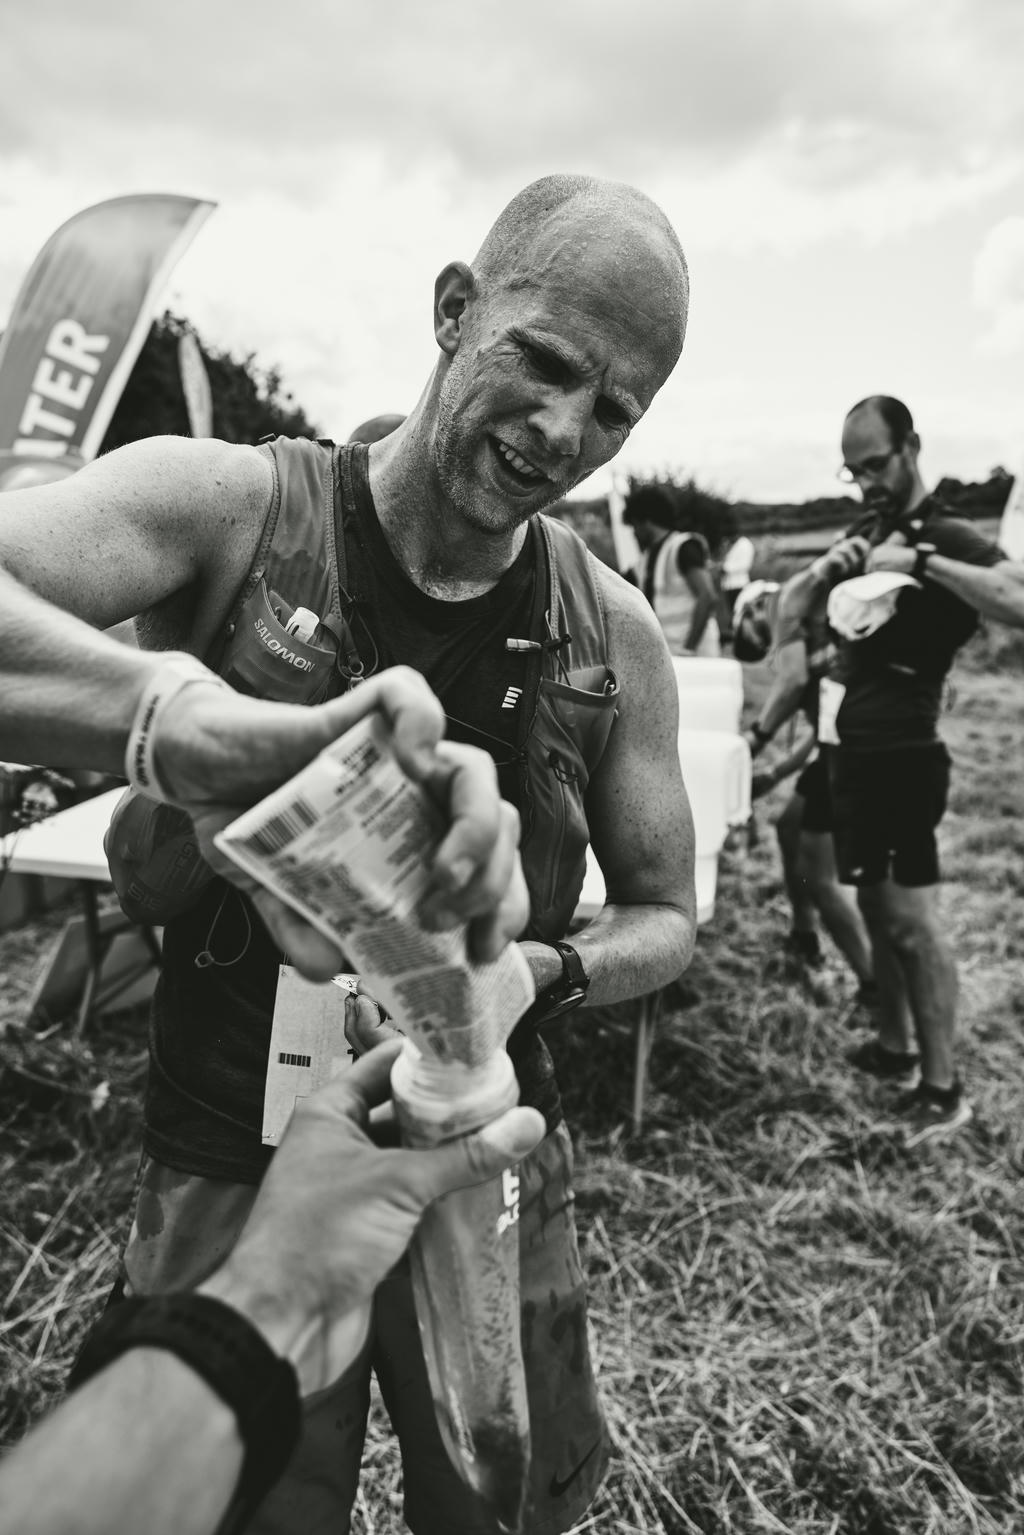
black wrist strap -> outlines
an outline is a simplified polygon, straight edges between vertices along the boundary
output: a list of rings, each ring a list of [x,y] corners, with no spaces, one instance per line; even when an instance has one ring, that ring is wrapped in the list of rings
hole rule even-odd
[[[916,545],[916,555],[914,565],[911,573],[914,579],[922,582],[925,578],[929,557],[937,552],[935,544],[923,542]]]
[[[572,945],[562,940],[539,940],[557,951],[562,963],[562,975],[552,983],[538,991],[534,1002],[521,1021],[537,1024],[560,1015],[581,1005],[585,999],[590,981],[580,956]]]
[[[221,1535],[243,1528],[251,1513],[282,1474],[298,1439],[302,1417],[295,1368],[275,1353],[257,1329],[232,1307],[210,1296],[189,1293],[124,1299],[105,1313],[88,1338],[69,1376],[69,1388],[78,1387],[134,1346],[169,1350],[195,1371],[234,1413],[246,1451],[235,1493],[218,1530]]]

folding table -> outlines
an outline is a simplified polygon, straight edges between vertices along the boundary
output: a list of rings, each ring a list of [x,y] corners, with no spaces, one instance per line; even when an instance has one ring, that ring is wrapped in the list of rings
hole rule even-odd
[[[110,874],[102,844],[114,807],[124,791],[117,787],[12,833],[0,840],[0,870],[70,879],[78,883],[85,925],[87,964],[85,982],[77,1015],[76,1032],[81,1032],[98,1010],[119,995],[152,967],[160,964],[160,947],[153,929],[116,913],[113,921],[101,920],[97,904],[97,885],[110,884]],[[134,930],[142,936],[146,951],[145,961],[102,986],[104,962],[116,934]]]

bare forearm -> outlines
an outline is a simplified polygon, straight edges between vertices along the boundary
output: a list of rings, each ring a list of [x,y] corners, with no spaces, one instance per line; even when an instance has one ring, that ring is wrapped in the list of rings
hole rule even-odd
[[[686,642],[686,649],[695,650],[700,643],[715,606],[715,600],[713,594],[709,591],[698,596],[693,612],[690,629]]]
[[[114,1531],[146,1531],[148,1535],[210,1535],[227,1507],[240,1473],[243,1449],[234,1414],[192,1370],[168,1351],[138,1348],[128,1352],[68,1398],[51,1418],[31,1432],[0,1466],[0,1529],[27,1535],[108,1535]]]
[[[159,664],[159,657],[135,651],[39,598],[0,568],[0,681],[4,702],[0,720],[0,757],[10,760],[59,766],[88,767],[111,772],[122,772],[125,744],[136,706],[148,679]]]
[[[777,677],[758,714],[756,722],[764,736],[772,736],[800,709],[807,683],[806,673]]]
[[[975,608],[985,617],[1013,626],[1024,627],[1024,563],[1006,561],[991,567],[978,566],[951,559],[936,553],[929,555],[927,563],[927,580],[945,588]]]
[[[580,956],[590,980],[587,1005],[607,1004],[648,994],[676,979],[691,962],[696,934],[695,904],[688,910],[666,903],[622,904],[609,901],[585,928],[571,935],[570,941]],[[539,990],[557,979],[563,971],[557,951],[546,945],[527,941],[522,945]]]

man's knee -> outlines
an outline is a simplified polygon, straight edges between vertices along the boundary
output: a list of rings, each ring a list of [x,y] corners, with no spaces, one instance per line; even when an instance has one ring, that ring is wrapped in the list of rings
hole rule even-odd
[[[870,931],[879,934],[900,958],[906,960],[920,959],[934,953],[937,946],[948,947],[939,918],[937,902],[937,890],[933,887],[905,888],[890,881],[880,886],[866,887],[858,891],[858,901]]]

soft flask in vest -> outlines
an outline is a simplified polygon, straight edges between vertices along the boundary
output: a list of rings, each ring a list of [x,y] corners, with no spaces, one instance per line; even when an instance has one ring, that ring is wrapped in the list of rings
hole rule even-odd
[[[265,579],[261,579],[243,605],[219,670],[224,679],[238,692],[272,701],[299,704],[317,703],[325,696],[331,680],[335,659],[334,651],[311,643],[319,623],[317,616],[302,608],[293,611],[282,599],[268,592]]]

